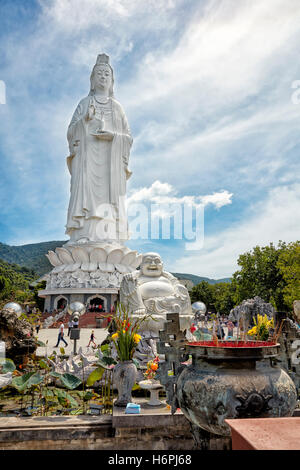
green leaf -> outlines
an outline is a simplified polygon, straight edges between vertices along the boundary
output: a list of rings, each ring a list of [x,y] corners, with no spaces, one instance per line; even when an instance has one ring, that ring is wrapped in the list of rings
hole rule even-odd
[[[48,397],[53,398],[55,395],[54,391],[52,390],[47,389],[49,390],[47,390],[43,389],[42,392],[41,391],[43,397],[47,397],[48,399]]]
[[[92,373],[88,376],[86,384],[88,385],[86,386],[90,386],[94,385],[95,382],[101,379],[104,372],[105,368],[102,367],[98,367],[98,368],[91,372]]]
[[[104,357],[107,357],[111,355],[110,344],[105,344],[101,346],[101,352],[102,352]]]
[[[36,340],[37,346],[40,347],[46,347],[46,344],[43,342],[39,340]]]
[[[74,375],[69,373],[63,373],[65,374],[60,374],[60,377],[59,377],[64,386],[70,390],[72,390],[76,388],[82,383],[81,379],[80,379]]]
[[[70,415],[78,415],[83,414],[83,409],[81,408],[78,409],[70,411]]]
[[[39,363],[38,362],[40,368],[43,369],[47,369],[48,367],[47,363],[43,360],[40,360]]]
[[[93,391],[92,390],[88,390],[84,395],[84,401],[88,401],[92,399],[93,395]]]
[[[117,364],[117,362],[110,356],[105,356],[99,360],[100,365],[101,363],[101,362],[105,365],[109,366],[113,364]]]
[[[9,372],[13,372],[16,368],[16,367],[14,363],[11,359],[6,358],[2,361],[1,359],[0,366],[0,370],[2,374],[8,373]]]
[[[49,375],[55,378],[61,378],[61,375],[63,375],[54,371],[49,374]]]
[[[55,394],[57,397],[60,404],[65,407],[70,407],[68,406],[74,407],[78,407],[78,403],[74,398],[74,397],[65,391],[64,390],[56,389],[55,390]]]
[[[135,384],[132,389],[132,391],[140,390],[142,388],[138,385],[140,384]]]
[[[27,390],[28,390],[32,387],[40,384],[43,380],[43,378],[39,372],[30,372],[18,377],[14,377],[12,381],[12,386],[14,387],[20,392]]]
[[[65,349],[62,347],[60,347],[60,353],[63,355],[65,355]]]

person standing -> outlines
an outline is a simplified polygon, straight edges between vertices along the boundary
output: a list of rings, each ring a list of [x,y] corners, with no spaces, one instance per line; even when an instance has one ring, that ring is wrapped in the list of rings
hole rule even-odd
[[[71,330],[73,326],[73,322],[71,318],[70,317],[68,324],[68,333],[67,335],[69,338]]]
[[[227,325],[226,325],[228,329],[228,335],[226,336],[230,337],[233,337],[234,324],[229,320],[227,323]]]
[[[59,346],[60,341],[63,341],[64,342],[66,347],[68,346],[68,343],[65,341],[64,336],[64,326],[63,322],[60,322],[58,338],[57,343],[55,347],[55,348]]]
[[[36,332],[38,335],[39,331],[39,330],[41,326],[41,322],[40,318],[39,318],[36,323]]]

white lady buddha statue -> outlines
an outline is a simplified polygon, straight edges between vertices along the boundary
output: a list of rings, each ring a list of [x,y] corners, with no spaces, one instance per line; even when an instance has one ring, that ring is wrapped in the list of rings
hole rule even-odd
[[[132,175],[128,168],[128,163],[132,139],[125,114],[119,102],[114,99],[113,90],[114,78],[112,69],[109,63],[109,57],[105,54],[99,54],[90,78],[91,86],[89,95],[80,101],[75,111],[69,126],[67,134],[70,152],[67,162],[71,177],[70,197],[66,228],[66,232],[70,237],[69,243],[76,244],[114,240],[121,242],[128,239],[128,226],[125,208],[126,181]]]

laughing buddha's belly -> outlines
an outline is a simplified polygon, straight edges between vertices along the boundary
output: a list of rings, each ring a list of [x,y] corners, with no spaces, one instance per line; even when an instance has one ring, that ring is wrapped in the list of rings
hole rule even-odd
[[[171,295],[175,294],[174,293],[174,288],[168,281],[156,280],[154,281],[150,281],[146,282],[140,286],[140,291],[143,299],[147,299],[155,297],[163,297]]]

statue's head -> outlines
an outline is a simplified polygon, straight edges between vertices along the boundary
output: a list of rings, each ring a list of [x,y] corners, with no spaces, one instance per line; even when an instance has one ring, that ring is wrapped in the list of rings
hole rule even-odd
[[[104,88],[108,89],[108,95],[113,97],[113,89],[114,81],[113,70],[109,62],[109,56],[105,54],[99,54],[95,65],[93,68],[90,79],[91,86],[89,95],[93,95],[97,87]]]
[[[150,252],[143,255],[142,260],[140,267],[140,269],[143,275],[153,277],[158,277],[162,274],[163,270],[163,264],[160,256],[158,253]]]

